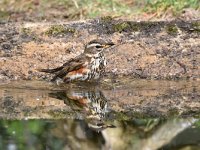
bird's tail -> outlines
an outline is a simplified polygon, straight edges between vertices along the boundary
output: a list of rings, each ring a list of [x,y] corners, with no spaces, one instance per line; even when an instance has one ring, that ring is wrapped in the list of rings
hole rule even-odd
[[[51,73],[55,73],[61,70],[62,69],[64,68],[62,67],[57,67],[59,68],[49,69],[36,69],[40,72]]]

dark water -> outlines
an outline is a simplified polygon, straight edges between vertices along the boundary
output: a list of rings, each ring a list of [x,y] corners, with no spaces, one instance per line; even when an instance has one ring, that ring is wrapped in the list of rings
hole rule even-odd
[[[14,150],[18,149],[22,150],[43,149],[53,149],[57,150],[66,149],[145,149],[143,150],[150,149],[183,149],[190,146],[190,149],[199,149],[200,135],[200,127],[199,129],[200,122],[197,120],[189,118],[191,119],[172,119],[168,120],[154,119],[138,119],[126,121],[115,121],[111,123],[116,127],[106,128],[98,132],[89,127],[87,121],[83,120],[76,119],[72,120],[70,119],[48,120],[44,119],[30,120],[0,120],[0,149],[5,150],[5,149]]]
[[[169,150],[173,149],[184,150],[196,150],[200,149],[200,131],[199,106],[200,103],[199,84],[187,82],[182,83],[174,82],[154,82],[144,81],[137,82],[122,82],[109,85],[81,85],[59,86],[44,82],[25,82],[5,84],[0,86],[0,150],[54,150],[98,149],[109,150],[109,149],[118,150],[134,149],[139,150]]]

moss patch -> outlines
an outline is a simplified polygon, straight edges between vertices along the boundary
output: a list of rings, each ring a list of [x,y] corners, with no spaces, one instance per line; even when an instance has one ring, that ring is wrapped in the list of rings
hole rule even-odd
[[[103,16],[105,17],[101,17],[100,20],[105,23],[113,21],[113,18],[110,16]]]
[[[74,113],[65,111],[59,110],[52,110],[48,112],[49,115],[55,119],[66,118],[68,116],[73,116],[73,114]]]
[[[6,19],[8,19],[10,15],[10,13],[5,11],[0,11],[0,21]]]
[[[130,21],[116,20],[112,19],[114,18],[108,17],[103,17],[105,18],[101,18],[101,22],[100,23],[102,27],[102,32],[110,33],[119,32],[136,32],[141,31],[155,33],[160,32],[160,27],[161,29],[162,24],[154,22],[136,22]]]
[[[178,29],[176,25],[174,24],[170,24],[166,26],[166,30],[168,34],[173,35],[177,35],[178,31]]]
[[[200,32],[200,22],[193,22],[192,25],[192,30],[196,32]]]
[[[29,28],[21,28],[21,30],[22,34],[26,34],[27,35],[31,34],[31,29]]]
[[[141,25],[137,23],[133,22],[120,22],[122,23],[117,23],[113,25],[113,28],[115,32],[130,31],[130,32],[139,31],[141,27]]]
[[[175,108],[171,109],[167,112],[167,117],[178,117],[179,115],[179,110]]]
[[[133,22],[131,23],[130,24],[131,30],[134,31],[139,31],[140,30],[140,26],[137,24],[139,23]]]
[[[33,40],[34,41],[40,41],[37,35],[32,31],[31,32],[31,28],[24,28],[24,27],[20,29],[21,35],[22,38],[26,39],[27,43],[28,42]]]
[[[100,24],[102,28],[100,31],[102,33],[106,32],[107,33],[111,34],[115,32],[130,32],[139,31],[140,29],[141,28],[139,23],[135,22],[127,21],[120,20],[116,20],[113,18],[109,16],[104,16],[106,17],[101,17],[100,20]]]
[[[76,30],[73,28],[67,28],[62,25],[54,25],[50,27],[45,33],[46,35],[51,36],[55,36],[59,35],[68,34],[69,33],[74,34]]]
[[[126,22],[121,22],[123,23],[118,23],[113,25],[113,28],[115,32],[120,32],[125,31],[129,29],[130,29],[130,25]]]

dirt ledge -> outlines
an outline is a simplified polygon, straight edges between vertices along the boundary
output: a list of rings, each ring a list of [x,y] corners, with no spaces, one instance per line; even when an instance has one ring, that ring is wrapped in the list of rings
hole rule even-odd
[[[120,76],[131,76],[139,78],[152,79],[195,79],[199,80],[200,76],[200,20],[188,22],[181,21],[163,22],[138,22],[115,20],[110,17],[106,17],[98,19],[77,22],[57,23],[0,23],[0,81],[25,79],[26,80],[50,79],[49,75],[37,72],[36,68],[52,68],[60,65],[67,60],[80,54],[83,50],[84,44],[93,39],[100,38],[111,40],[117,44],[115,47],[105,52],[108,62],[106,73],[107,77]]]

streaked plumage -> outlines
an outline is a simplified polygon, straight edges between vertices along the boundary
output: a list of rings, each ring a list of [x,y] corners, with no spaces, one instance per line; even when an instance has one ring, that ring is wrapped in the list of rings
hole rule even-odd
[[[55,75],[51,81],[55,81],[59,78],[63,79],[64,82],[81,81],[85,81],[96,80],[98,79],[104,74],[106,65],[106,60],[104,56],[103,51],[105,49],[115,44],[106,42],[103,40],[93,40],[89,42],[85,47],[84,53],[72,59],[71,59],[60,67],[53,69],[39,69],[39,71],[49,73],[54,73]]]
[[[98,132],[103,130],[107,128],[115,128],[115,126],[111,124],[106,123],[105,121],[108,116],[109,112],[108,106],[108,102],[102,91],[98,90],[100,89],[95,89],[95,87],[91,86],[87,87],[89,86],[84,85],[84,86],[77,88],[79,87],[68,89],[70,90],[62,91],[58,91],[55,93],[50,93],[49,96],[57,99],[64,100],[64,101],[66,105],[72,107],[70,108],[76,112],[79,112],[84,118],[88,124],[88,127]]]
[[[85,111],[87,116],[86,117],[96,118],[99,119],[104,118],[107,112],[108,112],[107,105],[107,100],[104,95],[101,91],[92,86],[84,86],[84,88],[82,87],[70,88],[69,90],[63,91],[59,91],[55,93],[50,93],[49,96],[58,99],[64,100],[65,104],[72,107],[72,109],[77,109],[77,107],[79,108],[83,111]]]
[[[107,112],[107,101],[105,97],[101,91],[97,90],[70,90],[67,94],[67,98],[71,100],[77,101],[78,103],[84,107],[89,109],[90,111],[89,113],[91,117],[95,117],[102,118],[104,117],[106,112]]]

